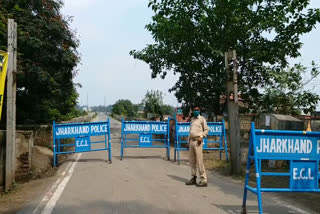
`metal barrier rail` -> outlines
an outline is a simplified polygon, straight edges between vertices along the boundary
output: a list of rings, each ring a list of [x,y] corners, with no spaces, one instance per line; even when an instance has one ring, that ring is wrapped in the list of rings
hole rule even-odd
[[[167,122],[149,121],[124,121],[122,118],[121,129],[121,145],[120,158],[122,161],[124,154],[124,148],[166,148],[166,156],[169,161],[170,159],[170,148],[169,137],[170,133],[169,128],[169,124],[170,118]],[[154,145],[154,142],[164,142],[164,145],[158,146],[160,145]],[[138,135],[138,138],[128,138],[128,135]],[[134,142],[139,142],[134,145],[128,145],[129,141]],[[163,135],[165,138],[156,138],[155,139],[156,135]]]
[[[108,150],[108,158],[110,163],[112,162],[111,147],[110,124],[110,120],[108,117],[108,120],[104,122],[99,122],[77,123],[70,123],[56,124],[54,120],[53,125],[53,135],[54,157],[54,166],[58,165],[58,154],[67,154],[87,152]],[[90,138],[94,136],[104,136],[104,140],[94,141]],[[92,144],[103,144],[103,148],[96,149],[92,148]],[[72,139],[73,143],[60,143],[64,139]],[[73,150],[64,151],[62,150],[66,147]]]
[[[220,161],[222,157],[222,152],[225,151],[226,157],[227,162],[228,160],[227,142],[226,137],[225,124],[224,120],[221,122],[208,122],[207,124],[209,128],[209,132],[207,138],[204,138],[203,145],[203,150],[219,150],[220,152]],[[187,138],[189,134],[190,124],[192,123],[188,122],[177,122],[176,120],[176,130],[175,128],[176,138],[174,156],[174,160],[175,162],[177,158],[178,160],[178,164],[180,164],[180,151],[185,151],[189,149],[185,147],[182,147],[182,144],[187,144],[189,140],[184,140],[181,138]],[[212,136],[219,137],[219,140],[214,141],[212,140],[208,140],[208,137],[214,137]],[[219,147],[213,148],[208,145],[214,143],[219,144]]]
[[[320,171],[319,173],[320,151],[320,132],[290,131],[268,130],[256,130],[254,123],[252,121],[246,173],[244,189],[242,211],[243,214],[247,213],[246,203],[248,190],[257,195],[259,211],[259,214],[263,214],[261,192],[320,192],[319,185]],[[290,177],[289,187],[281,188],[262,188],[261,183],[261,176],[285,176]],[[262,160],[284,160],[289,161],[290,165],[289,172],[268,172],[262,171]],[[254,170],[256,178],[256,187],[250,186],[249,181],[251,161],[254,161]]]

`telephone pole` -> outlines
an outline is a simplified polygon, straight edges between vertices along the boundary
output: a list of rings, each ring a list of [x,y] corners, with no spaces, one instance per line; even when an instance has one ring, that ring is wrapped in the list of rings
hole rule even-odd
[[[7,83],[7,114],[6,137],[6,156],[5,179],[5,192],[8,192],[11,186],[15,179],[16,159],[16,151],[15,153],[16,147],[16,83],[17,61],[17,23],[12,19],[8,19],[8,51],[9,55],[8,56]]]
[[[230,142],[231,164],[231,174],[239,175],[241,170],[241,161],[240,138],[240,126],[239,111],[238,94],[237,67],[237,61],[236,50],[225,52],[225,62],[227,82],[227,100],[228,112],[229,130]],[[233,95],[233,101],[231,98]]]
[[[88,91],[87,94],[87,111],[89,111],[88,96]]]

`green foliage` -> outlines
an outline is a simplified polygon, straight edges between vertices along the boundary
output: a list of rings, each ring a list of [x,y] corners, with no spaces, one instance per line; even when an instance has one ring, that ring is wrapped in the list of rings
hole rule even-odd
[[[314,93],[309,90],[304,90],[304,86],[309,82],[319,76],[319,71],[317,65],[314,63],[312,63],[312,69],[308,73],[308,68],[301,65],[302,64],[297,64],[293,67],[285,71],[277,72],[270,70],[269,74],[271,77],[270,82],[265,90],[265,94],[261,96],[260,103],[259,107],[261,112],[273,112],[281,114],[288,114],[297,115],[301,114],[301,112],[305,113],[314,112],[317,104],[320,98],[317,94]],[[303,82],[302,76],[308,76],[310,77],[309,81]]]
[[[75,33],[70,29],[69,24],[72,21],[70,17],[66,17],[61,14],[62,1],[60,0],[0,0],[0,48],[4,49],[7,45],[7,18],[14,18],[18,25],[18,62],[17,85],[17,122],[29,119],[39,122],[47,122],[51,120],[63,120],[77,114],[75,110],[76,101],[78,97],[73,79],[76,74],[75,69],[80,59],[77,50],[79,42],[76,38]]]
[[[173,115],[174,111],[174,107],[173,107],[169,105],[163,105],[162,107],[162,111],[164,115]]]
[[[74,118],[75,118],[88,115],[88,113],[86,111],[80,110],[76,108],[75,107],[72,111],[65,115],[61,117],[61,120],[66,121],[68,121]],[[91,121],[86,121],[89,122]]]
[[[112,110],[113,106],[111,105],[106,106],[98,105],[100,106],[95,106],[91,107],[92,111],[97,112],[104,112],[104,113],[108,112],[112,112]]]
[[[174,108],[169,105],[165,105],[163,102],[163,96],[162,92],[157,90],[156,91],[150,90],[152,91],[147,91],[147,92],[142,102],[142,104],[144,107],[144,111],[147,113],[151,113],[156,116],[171,115],[173,114]]]
[[[151,113],[158,116],[162,116],[163,114],[162,110],[163,102],[163,93],[157,90],[156,91],[150,90],[152,91],[147,91],[147,92],[143,100],[142,99],[142,104],[144,107],[144,111],[148,113]]]
[[[133,104],[130,100],[124,100],[120,99],[114,104],[112,109],[112,113],[115,114],[122,116],[132,117],[136,117],[138,112],[138,105]]]
[[[188,106],[196,103],[209,112],[222,113],[219,103],[221,95],[226,95],[226,86],[224,52],[233,49],[237,50],[239,66],[239,90],[250,111],[258,111],[261,107],[261,97],[264,91],[260,88],[271,87],[272,81],[277,81],[270,71],[276,72],[284,76],[287,71],[288,59],[300,56],[299,49],[303,46],[300,40],[301,36],[311,31],[320,20],[320,9],[307,9],[310,0],[218,0],[214,1],[204,0],[149,0],[149,7],[155,12],[151,22],[145,28],[150,32],[156,43],[148,45],[142,51],[132,50],[130,53],[133,57],[148,63],[152,71],[152,78],[160,77],[165,78],[169,71],[179,75],[179,81],[169,90],[174,93],[178,100]],[[308,100],[301,100],[303,106],[315,106],[315,102],[308,104]],[[301,96],[309,96],[302,91]],[[294,100],[293,105],[300,103]]]

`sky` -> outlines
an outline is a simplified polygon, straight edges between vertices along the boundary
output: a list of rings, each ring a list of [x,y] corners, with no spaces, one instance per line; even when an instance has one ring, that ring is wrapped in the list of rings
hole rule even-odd
[[[149,23],[153,14],[152,10],[147,7],[148,0],[123,0],[119,1],[109,0],[64,0],[63,14],[74,17],[70,27],[76,31],[81,44],[79,50],[81,57],[81,63],[78,67],[78,74],[74,81],[81,84],[83,88],[78,88],[79,100],[79,105],[86,105],[88,100],[89,106],[104,105],[114,104],[118,99],[129,99],[134,103],[140,103],[148,90],[160,90],[165,94],[164,98],[164,102],[175,107],[179,105],[173,93],[167,92],[175,83],[178,78],[171,73],[168,74],[165,80],[159,78],[155,79],[151,79],[151,72],[148,65],[130,56],[129,51],[134,49],[139,50],[143,49],[148,44],[153,44],[153,39],[149,32],[145,29],[145,25]],[[302,41],[304,45],[301,51],[302,57],[291,61],[292,62],[300,62],[308,66],[313,59],[320,64],[319,44],[320,34],[320,24],[310,34],[302,36]],[[311,0],[311,7],[316,8],[320,8],[320,0]],[[320,93],[320,89],[316,89],[317,82],[315,81],[308,86]]]

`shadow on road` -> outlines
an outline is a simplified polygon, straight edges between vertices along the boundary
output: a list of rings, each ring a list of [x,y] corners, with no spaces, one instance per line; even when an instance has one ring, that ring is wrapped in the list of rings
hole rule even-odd
[[[173,178],[171,179],[184,183],[188,180],[186,178],[178,177],[180,176],[170,175],[166,175],[171,178]]]

